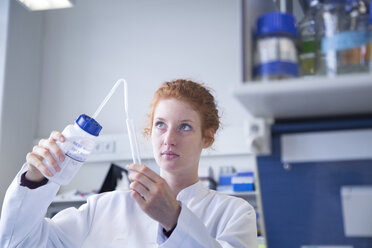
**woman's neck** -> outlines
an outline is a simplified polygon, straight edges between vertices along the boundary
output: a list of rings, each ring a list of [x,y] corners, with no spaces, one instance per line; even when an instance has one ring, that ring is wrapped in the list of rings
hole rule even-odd
[[[197,171],[195,172],[177,172],[179,173],[169,172],[161,169],[160,174],[166,181],[172,190],[175,196],[177,196],[180,191],[198,182],[198,175]],[[192,174],[194,175],[190,175],[190,173]]]

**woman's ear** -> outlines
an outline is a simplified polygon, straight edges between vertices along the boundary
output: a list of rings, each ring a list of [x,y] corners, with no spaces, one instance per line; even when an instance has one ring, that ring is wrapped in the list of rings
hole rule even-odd
[[[205,130],[204,134],[203,143],[204,141],[203,148],[207,148],[211,146],[214,142],[214,138],[215,132],[212,128]]]

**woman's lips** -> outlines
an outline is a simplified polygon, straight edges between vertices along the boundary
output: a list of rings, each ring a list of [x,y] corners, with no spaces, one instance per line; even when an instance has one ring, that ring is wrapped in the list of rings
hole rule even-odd
[[[179,155],[171,151],[166,151],[161,153],[162,157],[163,157],[167,159],[173,159],[179,157]]]

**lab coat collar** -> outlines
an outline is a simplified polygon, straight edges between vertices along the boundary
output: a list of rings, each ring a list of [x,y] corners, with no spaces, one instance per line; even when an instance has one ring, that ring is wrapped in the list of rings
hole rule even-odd
[[[195,197],[199,199],[203,198],[207,193],[208,195],[208,190],[203,184],[201,181],[198,181],[198,182],[183,189],[178,193],[177,197],[176,197],[178,201],[186,201],[192,198],[196,198]]]

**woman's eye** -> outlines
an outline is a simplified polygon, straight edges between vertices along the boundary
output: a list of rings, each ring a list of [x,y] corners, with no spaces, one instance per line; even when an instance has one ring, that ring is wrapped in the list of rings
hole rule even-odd
[[[160,122],[156,122],[155,125],[155,127],[159,129],[163,129],[165,126],[165,124],[164,123],[159,121]]]
[[[192,129],[190,125],[188,124],[181,124],[181,130],[184,131],[190,131]]]

